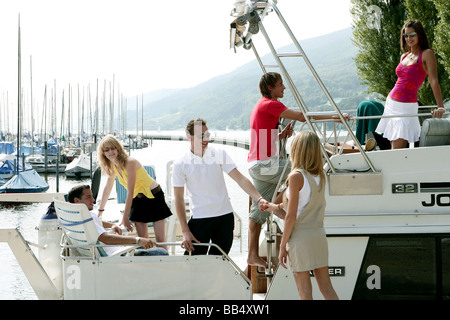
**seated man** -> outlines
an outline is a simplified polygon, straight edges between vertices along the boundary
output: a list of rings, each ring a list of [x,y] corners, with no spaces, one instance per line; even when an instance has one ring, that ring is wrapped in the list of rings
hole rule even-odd
[[[157,245],[149,239],[141,237],[123,236],[121,230],[117,225],[107,222],[101,220],[98,215],[92,212],[95,200],[91,191],[89,185],[79,185],[81,186],[76,186],[71,189],[68,194],[68,201],[71,203],[84,203],[87,207],[92,217],[99,234],[98,240],[104,244],[110,245],[119,244],[134,244],[139,245],[143,248],[149,250],[137,250],[134,255],[168,255],[167,251],[162,248],[152,248]],[[109,255],[116,251],[119,248],[111,247],[104,247],[105,252]],[[108,233],[104,228],[111,228],[114,233]]]

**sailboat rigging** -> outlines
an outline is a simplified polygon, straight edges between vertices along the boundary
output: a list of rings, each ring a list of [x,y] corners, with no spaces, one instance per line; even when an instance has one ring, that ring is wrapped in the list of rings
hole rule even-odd
[[[18,37],[18,106],[17,139],[17,153],[16,174],[7,182],[0,187],[0,193],[19,193],[42,192],[49,190],[49,185],[44,181],[34,169],[29,170],[25,170],[25,164],[23,167],[23,171],[20,173],[20,160],[21,146],[22,102],[21,70],[21,41],[20,18],[19,14]]]

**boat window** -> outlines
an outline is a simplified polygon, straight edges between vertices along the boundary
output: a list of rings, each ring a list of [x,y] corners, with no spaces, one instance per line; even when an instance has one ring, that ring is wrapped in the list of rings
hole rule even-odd
[[[437,291],[437,275],[436,238],[431,236],[373,236],[369,241],[368,246],[356,284],[353,299],[384,299],[388,300],[399,299],[436,299]],[[450,285],[449,281],[450,277],[447,269],[447,284]]]

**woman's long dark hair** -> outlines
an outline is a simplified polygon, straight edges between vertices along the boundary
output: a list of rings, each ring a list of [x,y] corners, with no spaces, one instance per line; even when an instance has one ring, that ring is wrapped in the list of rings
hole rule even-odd
[[[404,37],[405,29],[408,28],[414,28],[414,29],[417,34],[419,41],[419,45],[422,51],[428,49],[430,49],[430,46],[424,28],[422,24],[419,20],[408,20],[404,25],[401,31],[400,36],[400,42],[403,53],[409,52],[411,48],[407,45],[406,40]]]

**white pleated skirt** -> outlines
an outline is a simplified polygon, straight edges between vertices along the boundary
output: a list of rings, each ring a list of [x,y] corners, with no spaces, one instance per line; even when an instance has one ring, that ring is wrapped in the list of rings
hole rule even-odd
[[[377,133],[381,134],[390,141],[394,141],[398,139],[403,139],[411,143],[419,141],[421,129],[418,117],[414,117],[385,118],[381,118],[376,130]],[[418,103],[406,103],[395,101],[388,97],[386,101],[383,116],[388,115],[403,115],[418,114]]]

